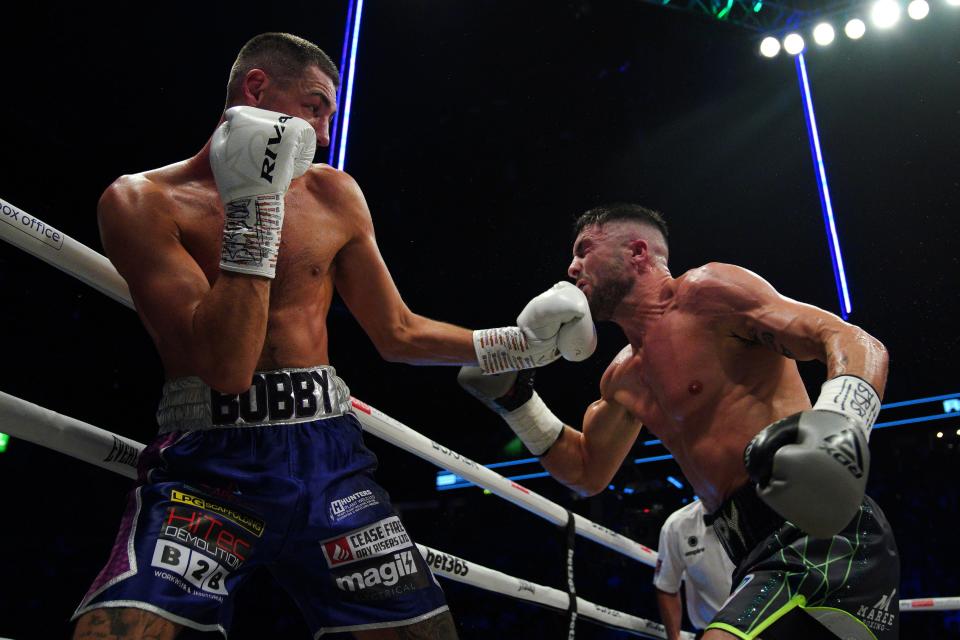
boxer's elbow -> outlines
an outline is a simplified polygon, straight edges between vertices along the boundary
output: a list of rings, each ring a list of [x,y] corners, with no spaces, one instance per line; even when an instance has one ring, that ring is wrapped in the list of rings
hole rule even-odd
[[[374,340],[374,344],[380,356],[388,362],[395,363],[404,363],[415,364],[414,349],[409,335],[400,329],[389,333]]]
[[[201,369],[200,377],[209,387],[223,394],[236,395],[244,393],[251,388],[254,371],[254,367],[243,367],[226,364],[222,364],[218,366],[208,366]]]
[[[591,483],[593,484],[575,485],[570,487],[582,497],[591,497],[600,494],[608,487],[608,483]]]
[[[411,364],[435,364],[443,361],[442,357],[437,354],[444,350],[435,340],[427,321],[422,317],[407,311],[396,318],[373,337],[374,344],[381,357],[388,362]]]
[[[583,459],[578,456],[571,458],[568,449],[566,452],[558,442],[548,454],[541,458],[541,464],[554,478],[583,497],[589,497],[599,494],[607,488],[613,477],[596,469],[592,469]]]
[[[873,379],[871,381],[878,395],[882,398],[884,394],[889,364],[889,353],[885,345],[878,339],[866,333],[865,338],[869,355],[867,365],[868,373],[872,374]]]
[[[608,488],[612,478],[596,476],[589,476],[582,479],[582,480],[575,489],[582,497],[589,497],[597,495],[601,493]]]

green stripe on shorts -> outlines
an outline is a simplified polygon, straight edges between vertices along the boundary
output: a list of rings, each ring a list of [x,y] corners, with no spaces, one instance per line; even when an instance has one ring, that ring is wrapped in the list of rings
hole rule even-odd
[[[742,640],[755,640],[762,632],[773,624],[794,608],[798,607],[803,607],[806,603],[806,598],[801,595],[796,595],[759,624],[755,626],[751,626],[750,630],[746,633],[726,623],[712,623],[707,626],[707,629],[719,629],[731,634]]]

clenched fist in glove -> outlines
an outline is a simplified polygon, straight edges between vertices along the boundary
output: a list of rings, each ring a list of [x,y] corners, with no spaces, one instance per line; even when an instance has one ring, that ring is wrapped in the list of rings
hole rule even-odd
[[[311,167],[316,147],[316,131],[305,121],[296,117],[252,107],[238,106],[225,111],[225,120],[214,133],[211,145],[210,162],[225,211],[225,220],[221,250],[220,269],[274,278],[284,212],[284,196],[292,180],[304,174]]]
[[[484,374],[490,374],[538,367],[552,362],[562,356],[568,360],[581,361],[592,355],[596,347],[596,333],[586,297],[579,289],[569,282],[558,282],[552,288],[532,299],[518,316],[517,326],[478,330],[473,333],[474,344],[480,368]]]
[[[779,514],[812,536],[826,538],[839,533],[853,518],[862,502],[869,472],[870,458],[868,437],[880,407],[879,397],[869,383],[855,376],[841,375],[824,383],[820,397],[812,409],[789,416],[766,427],[747,446],[744,453],[745,465],[759,496]]]

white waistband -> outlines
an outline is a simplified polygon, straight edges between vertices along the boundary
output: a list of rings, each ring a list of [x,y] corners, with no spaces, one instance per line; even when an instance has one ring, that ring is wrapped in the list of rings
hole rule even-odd
[[[308,368],[294,368],[254,373],[250,388],[245,393],[237,395],[223,394],[212,389],[198,377],[192,376],[169,380],[164,384],[162,397],[157,413],[159,432],[186,431],[299,423],[342,415],[350,410],[350,391],[331,366],[317,366]]]

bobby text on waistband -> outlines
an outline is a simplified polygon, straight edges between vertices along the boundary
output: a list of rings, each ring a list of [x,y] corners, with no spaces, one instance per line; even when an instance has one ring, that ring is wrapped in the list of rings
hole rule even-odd
[[[160,433],[280,424],[292,424],[342,415],[350,410],[350,393],[346,384],[337,376],[332,366],[317,366],[309,368],[294,368],[254,373],[250,388],[240,395],[224,394],[212,389],[198,377],[192,376],[170,380],[165,383],[157,417]]]

